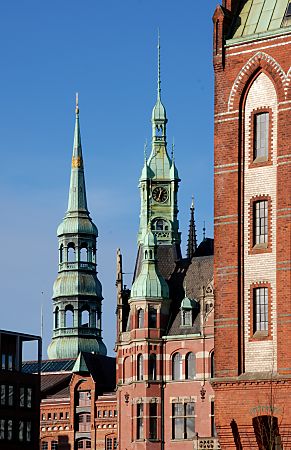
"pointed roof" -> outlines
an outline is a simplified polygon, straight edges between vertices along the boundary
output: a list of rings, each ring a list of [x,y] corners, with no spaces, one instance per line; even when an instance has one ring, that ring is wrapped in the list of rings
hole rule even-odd
[[[192,201],[190,209],[190,216],[189,229],[188,236],[187,253],[187,257],[188,259],[192,259],[196,251],[197,247],[196,227],[195,223],[194,214],[194,198],[192,195]]]
[[[58,228],[57,235],[69,233],[82,233],[98,235],[97,229],[90,217],[87,206],[87,202],[85,180],[84,168],[82,150],[79,117],[79,111],[78,94],[76,94],[75,124],[71,171],[68,204],[68,208],[64,219]]]
[[[79,373],[89,373],[89,370],[86,363],[83,352],[80,352],[73,367],[72,372]]]
[[[156,239],[149,227],[147,234],[145,236],[143,244],[143,260],[141,270],[138,276],[132,286],[130,299],[148,298],[169,299],[169,289],[166,281],[160,274],[157,269],[156,250]]]
[[[165,108],[161,100],[161,78],[160,73],[161,75],[160,66],[160,35],[158,31],[158,69],[157,90],[157,100],[152,112],[152,120],[153,122],[158,121],[167,121]]]

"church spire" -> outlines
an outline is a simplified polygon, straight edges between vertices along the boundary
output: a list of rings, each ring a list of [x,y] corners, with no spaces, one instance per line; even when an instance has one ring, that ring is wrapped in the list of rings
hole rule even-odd
[[[158,30],[158,64],[158,81],[157,96],[157,100],[161,100],[161,81],[160,60],[160,33],[158,28]]]
[[[87,206],[79,118],[78,94],[76,100],[76,110],[74,138],[71,173],[68,208],[64,218],[57,230],[59,245],[59,264],[58,275],[53,288],[54,323],[52,340],[48,348],[48,359],[77,358],[80,352],[98,353],[105,355],[107,350],[102,340],[101,314],[102,294],[102,286],[97,277],[96,265],[96,239],[98,235],[98,231],[89,214]]]
[[[82,151],[81,138],[79,119],[79,111],[78,92],[76,95],[75,123],[74,138],[72,160],[71,175],[69,195],[68,205],[68,209],[67,214],[70,213],[82,212],[87,211],[87,203],[85,182]]]
[[[192,200],[190,210],[190,219],[188,236],[187,253],[187,257],[188,259],[192,259],[196,251],[197,247],[196,228],[194,216],[194,198],[192,195]]]

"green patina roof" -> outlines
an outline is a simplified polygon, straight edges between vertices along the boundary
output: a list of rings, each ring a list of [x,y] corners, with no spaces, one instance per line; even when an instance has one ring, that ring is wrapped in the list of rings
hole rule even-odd
[[[284,22],[284,19],[289,0],[248,0],[241,2],[242,6],[240,9],[233,29],[230,38],[235,39],[239,39],[256,34],[261,34],[275,31],[288,24]]]
[[[131,299],[149,298],[168,299],[169,297],[169,289],[166,281],[158,272],[155,253],[156,247],[156,239],[150,229],[149,229],[144,239],[143,246],[143,259],[141,271],[132,286],[131,293]]]
[[[88,373],[89,371],[89,370],[86,363],[84,356],[82,352],[80,352],[72,370],[72,372],[78,373],[82,372],[83,373]]]

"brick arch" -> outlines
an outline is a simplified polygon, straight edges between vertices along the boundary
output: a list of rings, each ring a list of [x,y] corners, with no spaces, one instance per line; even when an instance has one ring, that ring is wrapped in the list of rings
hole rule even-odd
[[[257,52],[244,66],[240,71],[234,82],[229,96],[228,105],[228,111],[230,112],[239,109],[241,97],[250,81],[261,71],[265,72],[273,81],[278,97],[278,101],[282,101],[286,98],[288,86],[289,74],[287,75],[277,61],[269,55],[263,52]]]

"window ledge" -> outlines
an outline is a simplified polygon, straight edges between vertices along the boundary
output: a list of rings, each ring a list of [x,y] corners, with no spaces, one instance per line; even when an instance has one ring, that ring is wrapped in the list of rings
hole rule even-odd
[[[269,331],[256,331],[252,336],[250,340],[251,341],[255,341],[270,340],[271,338],[271,337],[268,332]]]
[[[269,243],[259,243],[261,244],[256,244],[251,248],[250,253],[251,254],[267,253],[271,253],[272,251],[272,250],[269,245]]]

